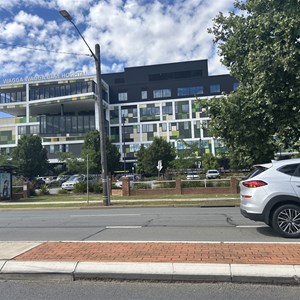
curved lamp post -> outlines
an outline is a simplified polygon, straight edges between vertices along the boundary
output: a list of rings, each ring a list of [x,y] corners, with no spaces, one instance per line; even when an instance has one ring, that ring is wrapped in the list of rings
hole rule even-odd
[[[65,10],[61,10],[60,13],[67,21],[71,22],[88,48],[91,54],[95,61],[96,68],[97,90],[97,99],[99,107],[99,125],[100,139],[100,143],[101,163],[102,171],[101,176],[102,174],[103,194],[103,204],[109,207],[110,203],[108,184],[107,168],[106,145],[106,139],[104,119],[104,114],[102,94],[101,75],[101,67],[100,48],[99,44],[95,44],[95,54],[91,49],[79,30],[73,21],[71,15]]]

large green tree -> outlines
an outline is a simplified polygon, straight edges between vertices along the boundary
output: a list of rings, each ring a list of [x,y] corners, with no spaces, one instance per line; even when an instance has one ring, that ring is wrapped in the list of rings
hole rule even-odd
[[[17,167],[18,173],[29,179],[33,179],[34,177],[39,175],[43,175],[47,172],[48,168],[48,164],[47,151],[42,145],[40,137],[35,135],[24,135],[18,142],[18,146],[14,149],[12,157],[13,159],[13,164]]]
[[[84,142],[81,153],[81,157],[85,162],[88,154],[89,158],[89,169],[91,173],[101,173],[101,165],[100,142],[100,138],[99,133],[96,129],[96,131],[92,131],[86,134]],[[120,154],[117,147],[110,142],[109,138],[106,138],[106,144],[107,166],[108,172],[112,172],[119,169],[120,165]]]
[[[145,175],[153,175],[157,174],[158,170],[157,169],[158,161],[161,160],[163,168],[160,173],[164,173],[168,169],[172,161],[175,159],[176,155],[174,147],[168,142],[162,138],[155,137],[151,145],[147,148],[142,148],[138,151],[137,156],[137,162],[139,170],[143,170]]]
[[[218,45],[223,64],[229,68],[231,74],[240,82],[239,89],[227,97],[216,99],[210,102],[211,126],[214,134],[222,138],[230,153],[232,162],[238,166],[246,165],[270,159],[275,151],[279,148],[277,143],[281,144],[283,148],[292,148],[299,142],[300,130],[300,37],[299,33],[300,23],[300,0],[247,0],[235,2],[235,10],[227,15],[221,13],[214,19],[214,25],[209,31],[215,35],[215,41]]]

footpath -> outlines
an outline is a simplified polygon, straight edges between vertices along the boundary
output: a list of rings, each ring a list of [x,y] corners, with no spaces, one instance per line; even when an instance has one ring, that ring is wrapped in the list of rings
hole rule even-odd
[[[150,242],[145,242],[0,242],[0,280],[75,280],[90,279],[101,280],[105,279],[122,280],[148,280],[214,282],[236,282],[259,283],[292,284],[296,285],[300,284],[300,243],[253,243],[209,242]]]

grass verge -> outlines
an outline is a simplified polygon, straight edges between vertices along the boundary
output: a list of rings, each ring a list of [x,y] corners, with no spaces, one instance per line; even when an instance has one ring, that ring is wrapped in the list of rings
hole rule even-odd
[[[166,196],[166,195],[159,197],[155,196],[139,197],[125,197],[111,196],[111,207],[135,206],[234,206],[239,205],[239,199],[237,194],[217,195],[198,194],[196,195],[178,195]],[[15,201],[4,201],[0,202],[0,209],[28,208],[32,209],[33,208],[89,208],[104,207],[102,195],[96,194],[89,195],[89,199],[86,195],[78,194],[70,194],[66,195],[49,195],[26,198]]]

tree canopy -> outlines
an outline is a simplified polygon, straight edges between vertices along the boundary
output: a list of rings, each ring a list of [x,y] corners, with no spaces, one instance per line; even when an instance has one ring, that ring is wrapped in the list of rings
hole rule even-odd
[[[25,177],[25,178],[32,179],[36,176],[40,175],[44,175],[48,169],[48,164],[47,151],[42,145],[40,137],[35,135],[24,135],[20,139],[16,148],[14,149],[12,157],[13,159],[13,163],[17,168],[19,173]]]
[[[137,156],[137,167],[138,171],[146,175],[152,175],[157,174],[158,170],[157,169],[158,161],[161,160],[163,169],[159,172],[164,173],[166,169],[170,166],[171,162],[175,159],[176,155],[174,147],[168,142],[162,138],[155,137],[151,145],[147,148],[143,147],[138,151]]]
[[[81,157],[85,162],[89,154],[89,168],[90,172],[95,173],[101,173],[101,165],[100,142],[100,138],[99,131],[95,130],[97,131],[92,131],[86,134],[84,142],[81,153]],[[117,147],[110,142],[109,138],[106,138],[106,144],[107,166],[108,172],[112,172],[119,169],[120,163],[120,154]]]
[[[213,28],[208,30],[216,36],[214,42],[218,44],[219,52],[222,58],[222,63],[229,69],[231,74],[240,82],[239,88],[228,96],[216,99],[210,102],[211,125],[214,135],[222,138],[230,153],[232,162],[238,165],[246,165],[270,159],[276,150],[295,147],[299,143],[300,129],[300,35],[299,31],[300,25],[300,0],[247,0],[235,2],[235,10],[228,15],[220,14],[215,18]]]

